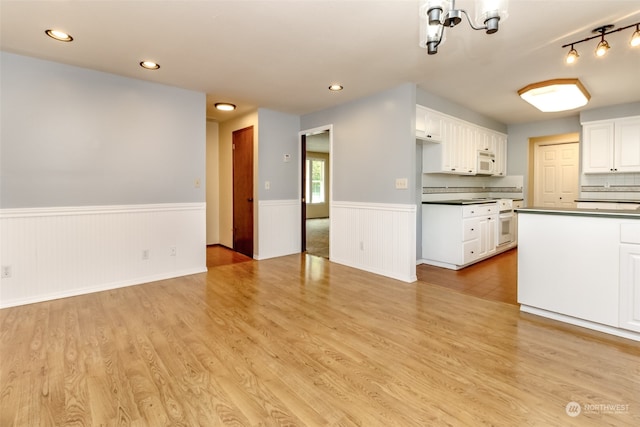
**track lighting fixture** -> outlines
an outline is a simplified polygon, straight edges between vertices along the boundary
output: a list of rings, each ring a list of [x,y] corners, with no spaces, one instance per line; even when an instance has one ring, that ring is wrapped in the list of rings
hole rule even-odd
[[[562,48],[570,47],[570,50],[565,59],[566,63],[569,64],[575,63],[579,56],[577,51],[573,46],[594,39],[600,38],[600,40],[596,47],[595,54],[598,58],[604,56],[610,48],[610,46],[605,37],[607,35],[627,29],[635,27],[635,31],[633,34],[629,43],[633,47],[640,46],[640,23],[636,23],[614,30],[613,31],[614,25],[609,24],[598,27],[592,30],[592,33],[596,33],[597,35],[563,45]]]
[[[420,31],[420,37],[419,46],[427,49],[428,55],[437,54],[439,45],[444,41],[444,30],[446,26],[452,28],[461,22],[463,14],[473,30],[485,30],[487,34],[492,34],[498,31],[500,21],[504,22],[508,16],[507,11],[508,0],[476,0],[478,13],[476,19],[479,24],[474,24],[466,11],[462,9],[456,9],[455,4],[455,0],[420,0],[419,9]]]

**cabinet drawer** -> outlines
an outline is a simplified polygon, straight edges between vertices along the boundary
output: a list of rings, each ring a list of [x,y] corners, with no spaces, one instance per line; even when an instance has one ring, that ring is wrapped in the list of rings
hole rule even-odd
[[[471,262],[478,258],[480,247],[480,239],[475,239],[463,243],[463,265]]]
[[[463,222],[463,241],[467,241],[479,238],[480,218],[472,218],[470,219],[465,219]]]
[[[490,203],[486,204],[468,205],[463,207],[463,218],[467,218],[479,216],[484,216],[494,214],[498,212],[497,203]]]

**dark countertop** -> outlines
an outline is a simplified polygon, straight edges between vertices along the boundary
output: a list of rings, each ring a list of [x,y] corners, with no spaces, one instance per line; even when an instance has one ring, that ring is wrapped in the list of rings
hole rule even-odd
[[[640,219],[640,211],[636,210],[627,210],[589,209],[567,208],[556,208],[534,207],[529,208],[519,208],[514,210],[519,214],[532,214],[553,215],[576,216],[604,217],[609,218],[617,218]]]
[[[631,200],[609,199],[604,199],[584,198],[580,198],[582,199],[577,199],[574,201],[579,202],[593,202],[614,203],[627,203],[640,204],[640,200]]]
[[[423,201],[422,204],[428,204],[449,205],[464,205],[481,204],[496,203],[498,199],[455,199],[453,200],[449,200],[427,201]]]

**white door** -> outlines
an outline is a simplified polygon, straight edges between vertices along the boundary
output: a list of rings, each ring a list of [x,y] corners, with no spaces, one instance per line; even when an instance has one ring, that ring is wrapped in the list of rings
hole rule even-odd
[[[536,144],[534,155],[534,206],[549,207],[576,207],[575,201],[579,195],[579,142],[557,144]]]

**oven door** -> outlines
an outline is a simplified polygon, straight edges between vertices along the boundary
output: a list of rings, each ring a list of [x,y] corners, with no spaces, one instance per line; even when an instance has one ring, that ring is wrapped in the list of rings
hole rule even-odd
[[[515,232],[515,222],[514,215],[512,211],[500,213],[499,218],[499,226],[498,245],[502,245],[514,242]]]

